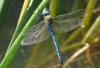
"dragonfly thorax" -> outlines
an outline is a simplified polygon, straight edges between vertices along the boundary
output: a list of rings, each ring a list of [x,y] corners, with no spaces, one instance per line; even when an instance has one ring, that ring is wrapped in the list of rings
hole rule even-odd
[[[52,24],[53,22],[52,16],[51,15],[48,15],[44,16],[44,19],[47,24]]]

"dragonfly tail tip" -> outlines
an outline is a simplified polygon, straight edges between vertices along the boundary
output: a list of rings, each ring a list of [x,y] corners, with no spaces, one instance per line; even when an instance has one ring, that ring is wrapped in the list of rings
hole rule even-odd
[[[62,66],[65,64],[61,63],[61,67]]]

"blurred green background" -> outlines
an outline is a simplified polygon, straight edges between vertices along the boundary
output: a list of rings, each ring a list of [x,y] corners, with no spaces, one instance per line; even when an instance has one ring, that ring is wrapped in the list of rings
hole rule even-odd
[[[29,7],[29,8],[30,9],[25,8],[25,12],[23,9],[22,11],[22,5],[23,7],[24,0],[12,0],[12,1],[1,3],[3,4],[7,7],[3,7],[3,10],[0,6],[0,35],[0,59],[1,65],[0,63],[0,68],[61,68],[60,63],[57,56],[52,38],[50,37],[46,40],[40,43],[28,46],[21,46],[19,41],[18,43],[17,41],[19,47],[16,46],[15,50],[17,51],[15,52],[12,50],[11,51],[15,54],[12,56],[9,51],[9,55],[5,55],[9,50],[11,47],[9,44],[9,42],[11,46],[14,42],[14,41],[11,42],[12,37],[15,32],[16,26],[19,24],[17,23],[21,12],[24,11],[22,18],[19,22],[20,23],[18,27],[16,27],[20,29],[15,33],[19,34],[20,32],[23,28],[25,24],[28,21],[35,10],[41,2],[41,0],[29,0],[27,7]],[[69,13],[73,11],[81,9],[85,9],[88,11],[88,15],[85,17],[84,18],[84,22],[85,28],[83,28],[79,27],[69,32],[60,34],[59,33],[55,33],[55,34],[57,38],[63,59],[64,62],[70,58],[75,52],[84,46],[87,42],[89,43],[91,47],[86,50],[73,60],[72,61],[66,68],[100,68],[100,45],[100,26],[99,22],[100,24],[100,15],[99,17],[100,11],[100,0],[52,0],[46,7],[48,7],[50,10],[50,14],[54,17],[58,15],[63,14]],[[31,26],[37,23],[34,22],[33,23],[28,26]],[[42,18],[40,18],[38,22],[39,22],[44,19]],[[30,8],[29,5],[31,1],[32,3],[32,4]],[[38,10],[38,13],[42,12]],[[37,22],[37,17],[36,20],[33,20]],[[16,35],[16,39],[17,37],[18,35]],[[0,1],[3,2],[3,0]],[[40,9],[42,10],[41,7]],[[39,14],[38,17],[40,16]],[[96,27],[95,25],[96,22]],[[13,49],[14,49],[14,47],[12,48]],[[98,17],[98,21],[97,19]],[[5,56],[5,60],[4,58]],[[43,7],[44,9],[44,6]],[[3,17],[4,16],[6,17]],[[16,49],[17,47],[17,50]],[[5,61],[2,61],[3,60]]]

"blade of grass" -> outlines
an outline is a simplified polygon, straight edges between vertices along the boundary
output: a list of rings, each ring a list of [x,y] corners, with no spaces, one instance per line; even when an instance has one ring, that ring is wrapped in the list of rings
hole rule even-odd
[[[73,11],[78,10],[84,8],[85,4],[85,0],[75,0],[72,10]]]
[[[5,22],[8,11],[11,4],[11,1],[13,0],[0,0],[0,36]]]
[[[29,19],[33,13],[33,12],[36,8],[39,3],[38,4],[39,1],[38,0],[34,0],[34,3],[33,1],[31,6],[27,11],[27,6],[29,5],[31,0],[25,0],[23,6],[21,14],[19,18],[18,25],[11,40],[11,41],[7,50],[8,51],[15,40],[18,36],[21,31],[25,25],[26,23]],[[38,1],[38,2],[37,3],[37,1]],[[34,21],[34,23],[35,23],[35,22]],[[7,53],[7,52],[6,51],[6,53]]]
[[[89,42],[89,43],[93,42],[94,39],[97,35],[100,29],[100,14],[96,20],[87,33],[81,42],[85,43],[83,42]]]
[[[18,27],[16,29],[14,33],[14,34],[11,40],[10,44],[10,43],[6,52],[7,53],[8,50],[9,50],[12,44],[14,42],[16,37],[17,37],[23,27],[23,26],[21,26],[21,24],[19,22],[20,21],[24,13],[25,10],[29,1],[26,1],[26,0],[24,1],[24,4],[20,15],[19,20],[18,22],[19,24],[17,24]],[[20,27],[21,28],[20,31],[18,31]],[[25,25],[25,23],[23,25]],[[19,25],[19,26],[18,25]],[[21,27],[20,26],[21,26]],[[16,36],[17,35],[17,36]],[[5,55],[6,55],[6,54]]]
[[[23,33],[21,32],[13,44],[12,44],[11,48],[8,51],[2,62],[1,61],[0,68],[9,68],[7,66],[9,66],[9,64],[10,64],[17,52],[21,46],[21,44],[20,43],[21,41],[24,38],[22,35]],[[51,2],[51,0],[43,0],[34,13],[32,14],[31,18],[29,20],[25,26],[23,30],[30,26],[33,25],[33,22],[36,22],[36,17],[35,16],[36,15],[39,16],[39,14],[38,11],[42,11],[44,7],[45,8],[46,6],[49,5],[50,2]],[[39,8],[39,9],[38,8]],[[35,15],[34,14],[35,14]]]
[[[88,14],[83,18],[84,20],[84,24],[86,27],[90,24],[90,20],[92,16],[94,8],[95,8],[97,1],[98,0],[89,0],[89,2],[86,8],[87,11],[88,9]]]
[[[18,35],[24,26],[26,22],[26,21],[22,20],[23,18],[22,18],[22,15],[23,17],[27,17],[28,15],[27,16],[23,16],[23,14],[26,15],[24,14],[25,9],[26,9],[29,2],[29,0],[26,0],[24,1],[24,4],[20,15],[19,20],[17,25],[18,27],[16,29],[6,52],[7,53],[7,52],[10,48],[13,42],[13,43]],[[20,20],[21,20],[25,23],[22,24],[22,27],[20,23]],[[12,63],[9,64],[8,68],[10,68],[11,65]],[[22,19],[21,19],[22,18]],[[26,20],[26,19],[25,20]],[[18,25],[19,25],[19,26]],[[5,54],[6,55],[6,54]]]

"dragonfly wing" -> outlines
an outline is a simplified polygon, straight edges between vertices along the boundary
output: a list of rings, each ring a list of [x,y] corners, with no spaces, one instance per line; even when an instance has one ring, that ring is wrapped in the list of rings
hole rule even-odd
[[[58,22],[57,21],[53,23],[53,27],[54,31],[61,33],[67,32],[72,30],[81,25],[83,21],[83,19],[75,18],[74,19],[66,20]]]
[[[29,45],[33,44],[46,40],[50,35],[50,33],[48,29],[48,26],[46,26],[45,29],[40,30],[40,31],[33,34],[31,34],[24,38],[21,43],[23,45]]]
[[[30,27],[23,30],[23,36],[27,36],[37,32],[40,30],[41,30],[41,29],[45,24],[44,20],[43,22],[42,20],[41,22],[35,25]]]
[[[67,14],[59,15],[52,20],[57,21],[62,21],[71,19],[76,18],[80,18],[84,16],[85,15],[86,15],[85,11],[87,11],[85,9],[81,9]]]

